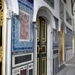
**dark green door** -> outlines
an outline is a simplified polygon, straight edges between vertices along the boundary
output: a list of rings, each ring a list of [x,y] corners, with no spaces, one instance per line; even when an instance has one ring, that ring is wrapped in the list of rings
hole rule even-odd
[[[39,17],[37,21],[38,23],[37,36],[37,75],[48,75],[46,73],[47,67],[46,63],[47,65],[47,25],[44,19],[40,17]]]

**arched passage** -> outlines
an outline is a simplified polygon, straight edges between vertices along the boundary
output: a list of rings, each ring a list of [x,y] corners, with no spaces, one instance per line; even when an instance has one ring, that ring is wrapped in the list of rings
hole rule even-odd
[[[33,18],[37,17],[36,18],[34,21],[35,23],[36,21],[35,26],[35,30],[36,34],[35,32],[36,37],[35,41],[36,45],[35,43],[35,49],[34,47],[35,51],[34,53],[36,54],[33,56],[37,56],[33,59],[36,59],[34,61],[38,60],[36,61],[38,62],[35,62],[34,70],[35,68],[37,74],[38,75],[50,75],[53,70],[53,65],[52,67],[53,63],[53,59],[52,56],[53,58],[52,47],[52,28],[56,29],[55,28],[55,23],[54,18],[52,14],[48,8],[46,7],[42,7],[38,9],[37,14],[35,13],[34,14]],[[47,43],[42,42],[44,43],[42,44],[41,42],[41,45],[38,41],[38,37],[37,37],[40,32],[41,35],[39,36],[46,36],[46,41],[45,42]],[[42,30],[43,26],[42,28],[41,25],[39,24],[39,20],[38,22],[37,19],[39,19],[39,17],[43,19],[40,21],[45,21],[43,22],[47,25],[43,25],[45,26],[44,29],[44,31],[43,31]],[[42,53],[42,50],[44,52],[46,56],[42,59],[42,54],[40,55],[37,54],[40,52]],[[40,68],[38,65],[42,65],[41,64],[43,65],[41,67],[42,67],[42,71],[40,69]],[[39,38],[39,40],[43,39],[44,41],[45,38]],[[41,28],[40,29],[39,31],[38,27],[39,29],[39,25],[40,25]],[[44,32],[43,34],[45,35],[42,35],[42,31],[43,32]],[[41,47],[39,47],[39,43],[41,46]],[[39,60],[43,60],[41,61],[39,63]],[[44,44],[43,48],[42,46]],[[35,67],[36,65],[38,66],[36,67]],[[39,73],[40,71],[41,71],[41,73]],[[41,23],[42,25],[42,22],[40,22]],[[34,15],[36,14],[36,16]]]

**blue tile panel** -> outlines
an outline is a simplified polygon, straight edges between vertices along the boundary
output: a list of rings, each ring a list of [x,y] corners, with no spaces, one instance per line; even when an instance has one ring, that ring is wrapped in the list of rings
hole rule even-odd
[[[29,14],[30,16],[30,31],[29,36],[30,34],[30,40],[28,41],[19,41],[19,29],[20,31],[19,26],[19,16],[17,16],[13,14],[12,19],[12,52],[21,51],[26,51],[30,50],[28,51],[33,50],[34,46],[34,39],[33,41],[34,37],[33,38],[34,34],[34,26],[32,21],[33,15],[33,1],[31,0],[18,0],[19,5],[19,9]]]
[[[57,49],[59,44],[58,37],[59,39],[58,32],[58,20],[55,16],[54,18],[56,27],[57,35],[57,39],[56,43],[54,39],[56,38],[55,35],[55,31],[53,29],[53,49]]]
[[[67,34],[65,34],[65,47],[72,47],[72,37],[73,33],[72,35],[72,30],[67,27],[66,26],[67,30]]]

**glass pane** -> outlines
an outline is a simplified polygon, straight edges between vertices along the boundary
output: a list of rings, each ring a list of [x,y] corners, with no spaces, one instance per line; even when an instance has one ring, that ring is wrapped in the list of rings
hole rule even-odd
[[[54,0],[43,0],[48,4],[54,9]]]
[[[72,24],[72,19],[70,15],[69,16],[68,12],[66,12],[66,20],[71,26]]]
[[[15,74],[18,75],[20,74]]]
[[[42,38],[43,40],[41,41],[46,41],[46,25],[45,21],[43,21],[42,30]]]
[[[45,28],[45,24],[43,22],[43,37],[45,40],[45,30],[46,32]]]
[[[26,75],[26,69],[25,69],[21,71],[21,75]]]
[[[46,73],[46,59],[44,57],[42,60],[42,74],[45,75]]]
[[[29,71],[29,75],[33,75],[33,69],[30,69]]]
[[[31,60],[31,53],[30,55],[26,55],[15,57],[15,64],[23,63]]]
[[[42,65],[43,69],[42,67],[43,70],[42,74],[44,74],[45,65],[45,61],[43,59],[43,65],[42,63],[43,67]]]
[[[40,34],[40,19],[38,19],[37,24],[38,25],[37,28],[38,26],[37,31],[37,39],[39,42],[40,38],[39,40],[40,36],[39,38]]]
[[[65,2],[66,4],[66,0],[62,0]]]

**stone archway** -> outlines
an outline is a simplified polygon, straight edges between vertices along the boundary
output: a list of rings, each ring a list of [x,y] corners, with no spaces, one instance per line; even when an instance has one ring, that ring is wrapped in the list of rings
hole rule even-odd
[[[53,16],[49,9],[46,7],[42,7],[38,9],[37,14],[35,12],[36,16],[34,14],[35,21],[34,19],[34,23],[35,29],[34,28],[35,34],[33,35],[36,35],[36,39],[35,37],[34,41],[35,40],[34,42],[36,43],[34,47],[35,47],[34,50],[35,48],[34,57],[34,61],[38,60],[37,59],[37,36],[36,32],[37,33],[38,24],[37,23],[37,18],[40,17],[41,17],[46,21],[47,25],[47,42],[48,40],[47,45],[47,70],[46,68],[47,74],[44,75],[50,75],[51,74],[53,70],[53,65],[52,67],[53,63],[52,65],[53,61],[53,57],[52,53],[53,55],[52,50],[52,37],[51,39],[52,35],[52,28],[56,29],[55,28],[55,21]],[[34,62],[34,67],[35,71],[34,69],[35,73],[36,71],[35,75],[37,72],[37,67],[35,67],[37,64],[37,62]],[[36,17],[36,18],[35,19],[35,17]]]

